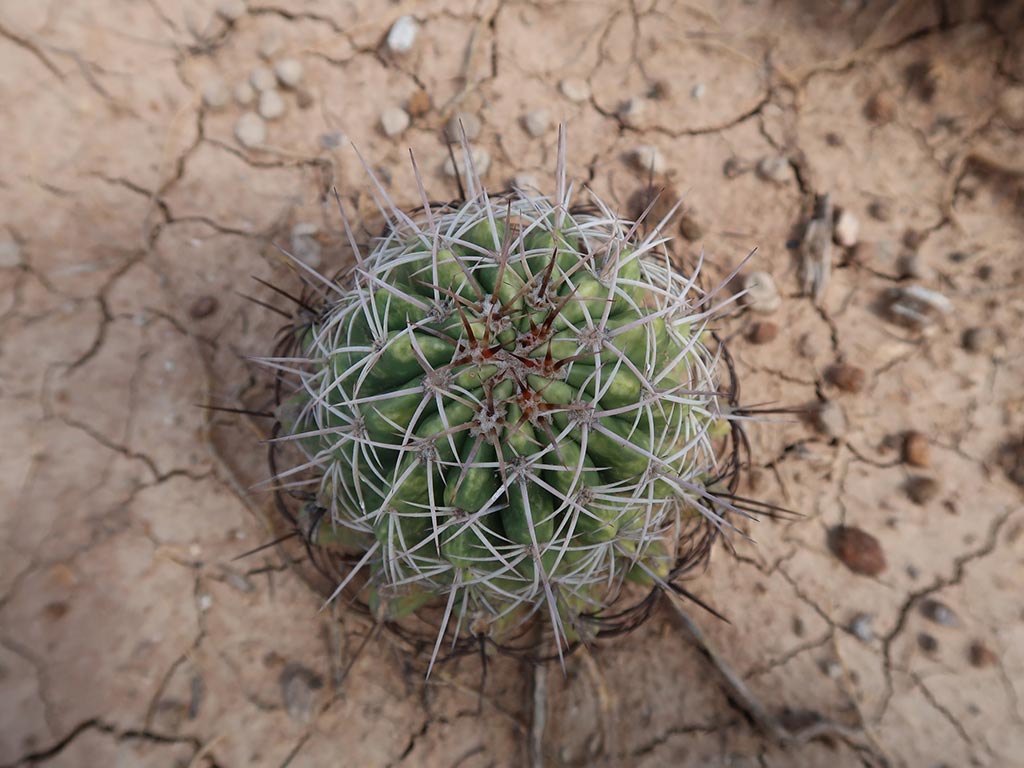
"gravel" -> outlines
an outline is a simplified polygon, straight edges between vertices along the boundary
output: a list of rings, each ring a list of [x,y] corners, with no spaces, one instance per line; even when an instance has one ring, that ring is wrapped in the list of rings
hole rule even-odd
[[[591,94],[591,90],[587,81],[581,78],[575,77],[562,79],[559,86],[561,93],[568,99],[573,102],[580,103],[589,100]]]
[[[522,124],[529,135],[534,138],[538,138],[546,134],[550,125],[550,113],[545,109],[536,109],[525,114],[522,119]]]
[[[216,78],[205,83],[202,87],[202,99],[204,104],[211,109],[220,109],[228,105],[232,97],[231,90],[227,82],[220,78]]]
[[[278,61],[274,67],[274,73],[279,83],[286,88],[293,89],[297,87],[302,80],[303,72],[303,67],[301,62],[296,59],[289,58]]]
[[[851,247],[857,244],[858,240],[860,223],[856,216],[848,210],[843,209],[839,213],[836,219],[833,231],[833,239],[836,244],[845,247]]]
[[[284,38],[279,32],[272,30],[265,33],[261,38],[259,43],[258,52],[259,56],[266,60],[270,60],[280,52],[284,43]]]
[[[791,177],[791,169],[788,161],[784,156],[778,155],[771,155],[763,157],[757,164],[756,171],[758,176],[763,180],[778,184],[785,184]]]
[[[260,95],[258,110],[259,114],[266,120],[274,120],[280,118],[285,114],[286,108],[285,102],[278,91],[274,90],[265,90]]]
[[[396,20],[389,31],[386,40],[386,46],[392,53],[401,54],[409,52],[414,46],[419,30],[419,23],[411,16],[405,15]]]
[[[920,467],[927,467],[930,463],[930,448],[929,443],[925,435],[920,432],[911,430],[907,432],[904,436],[903,446],[902,451],[903,461],[911,466]]]
[[[829,532],[829,547],[835,556],[854,573],[869,576],[877,576],[886,570],[887,565],[885,556],[878,539],[860,528],[849,526],[837,526]]]
[[[872,625],[873,618],[872,614],[862,613],[854,617],[849,626],[849,632],[864,643],[869,643],[875,638],[875,634]]]
[[[245,112],[236,122],[234,132],[237,139],[243,146],[250,148],[261,146],[266,142],[267,134],[266,125],[263,119],[257,114],[253,112]]]
[[[252,70],[249,79],[252,86],[258,91],[264,91],[274,89],[277,84],[277,79],[272,70],[266,67],[257,67]]]
[[[248,106],[252,104],[256,98],[256,91],[249,82],[244,81],[237,84],[233,90],[233,95],[236,102],[241,106]]]
[[[385,109],[381,112],[380,119],[381,128],[386,136],[394,138],[402,134],[409,126],[411,121],[408,113],[399,107],[392,106]]]
[[[762,271],[756,271],[748,274],[743,281],[742,286],[745,293],[743,302],[754,311],[768,314],[775,311],[781,306],[782,300],[773,278],[769,273]]]

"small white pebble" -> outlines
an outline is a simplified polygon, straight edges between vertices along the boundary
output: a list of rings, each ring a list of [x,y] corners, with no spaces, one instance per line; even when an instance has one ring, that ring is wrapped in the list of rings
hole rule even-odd
[[[835,401],[826,401],[820,404],[815,415],[815,426],[825,435],[831,438],[841,438],[847,433],[848,424],[845,412],[840,404]]]
[[[277,81],[276,77],[271,69],[264,67],[256,67],[250,74],[250,84],[258,91],[263,91],[272,89],[276,87]]]
[[[773,182],[779,184],[783,184],[790,179],[791,171],[789,164],[785,157],[778,155],[771,155],[763,158],[758,162],[756,169],[758,176],[764,180]]]
[[[409,52],[415,43],[419,28],[417,21],[411,16],[405,15],[395,21],[388,33],[386,41],[387,48],[392,52],[400,54]]]
[[[472,157],[476,172],[481,177],[485,176],[490,167],[491,159],[489,152],[481,147],[474,147],[472,150]],[[446,176],[453,178],[457,176],[456,167],[450,156],[445,160],[443,170]],[[458,163],[458,174],[463,174],[465,170],[464,156],[462,152],[457,153]]]
[[[629,155],[630,160],[635,167],[642,172],[658,174],[664,173],[666,169],[666,164],[663,156],[661,152],[656,146],[650,145],[641,145],[634,148]]]
[[[410,126],[410,118],[407,112],[399,107],[392,106],[385,109],[381,112],[380,119],[380,124],[382,129],[386,136],[393,138],[402,134]]]
[[[275,64],[274,71],[277,78],[281,85],[287,88],[296,88],[301,81],[303,73],[302,63],[297,59],[283,59]]]
[[[445,132],[448,139],[455,143],[460,142],[462,137],[462,131],[464,131],[468,141],[472,141],[479,137],[482,129],[482,123],[479,117],[475,113],[457,112],[450,117],[446,125]]]
[[[282,35],[276,29],[268,32],[261,37],[258,50],[260,57],[266,60],[273,58],[280,51],[283,46],[284,40]]]
[[[21,250],[19,244],[13,240],[9,239],[0,241],[0,268],[12,268],[21,265]]]
[[[698,101],[702,99],[706,92],[706,87],[704,83],[698,83],[693,86],[691,92],[691,96],[693,99]]]
[[[633,97],[624,103],[619,111],[619,117],[625,125],[632,127],[636,127],[642,119],[647,110],[647,104],[646,100],[640,97]]]
[[[164,361],[163,367],[166,372],[173,372],[176,367],[174,360],[168,359]]]
[[[836,660],[828,660],[823,662],[821,666],[822,671],[831,679],[837,679],[842,676],[843,672],[841,665]]]
[[[836,244],[845,247],[852,247],[858,242],[859,228],[859,221],[853,213],[845,209],[841,210],[835,223],[833,234],[833,238]]]
[[[341,146],[345,139],[345,135],[339,131],[330,131],[320,135],[319,142],[321,147],[326,150],[330,150],[335,149]]]
[[[264,144],[267,136],[266,125],[262,118],[257,113],[247,112],[236,121],[234,132],[237,139],[243,146],[253,148]]]
[[[752,310],[763,313],[772,313],[781,306],[782,300],[773,278],[768,272],[756,271],[748,274],[743,281],[744,301]]]
[[[587,81],[581,78],[576,77],[572,77],[561,80],[560,89],[563,95],[569,100],[577,103],[586,101],[590,98],[591,90]]]
[[[853,635],[863,642],[868,643],[872,641],[875,636],[872,624],[873,618],[871,614],[862,613],[857,615],[850,623],[849,630]]]
[[[275,90],[267,90],[261,93],[258,108],[259,113],[265,120],[274,120],[284,115],[286,107],[285,103],[279,92]]]
[[[219,109],[225,107],[229,102],[231,98],[231,91],[227,83],[222,78],[216,78],[205,83],[202,88],[202,99],[204,104],[211,109]]]
[[[547,133],[550,123],[550,117],[549,112],[545,109],[537,109],[529,112],[522,119],[523,125],[529,135],[534,138],[538,138]]]
[[[256,91],[249,82],[243,81],[236,85],[233,93],[236,103],[242,106],[248,106],[253,103],[256,97]]]
[[[194,543],[189,546],[189,556],[193,558],[197,558],[200,556],[202,551],[201,547],[198,543]]]
[[[527,191],[539,191],[539,182],[536,176],[531,173],[520,173],[515,176],[512,181],[512,185],[517,188]]]
[[[198,599],[198,607],[201,612],[204,612],[208,610],[212,607],[213,599],[209,594],[201,594]]]
[[[216,13],[223,19],[230,22],[237,20],[246,14],[247,10],[246,3],[242,0],[221,0],[216,7]]]

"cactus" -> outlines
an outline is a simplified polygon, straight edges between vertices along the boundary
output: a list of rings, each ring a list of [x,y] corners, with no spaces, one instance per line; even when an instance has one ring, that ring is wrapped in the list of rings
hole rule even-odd
[[[557,192],[554,200],[518,189],[492,197],[481,187],[468,159],[469,192],[459,204],[429,205],[410,215],[396,209],[377,184],[389,228],[366,250],[353,246],[358,262],[347,281],[327,280],[300,264],[314,290],[316,312],[291,329],[292,354],[266,359],[291,385],[277,409],[282,441],[297,444],[305,458],[276,475],[281,486],[314,486],[299,527],[313,549],[336,549],[353,557],[332,598],[353,584],[381,621],[429,615],[435,631],[434,658],[445,636],[510,641],[541,620],[562,652],[607,630],[628,626],[620,601],[632,589],[664,590],[700,554],[734,507],[709,488],[723,476],[715,447],[730,428],[728,400],[719,390],[720,355],[709,350],[707,324],[720,310],[695,279],[673,267],[666,254],[660,224],[642,235],[640,223],[621,219],[603,205],[574,209],[564,173],[564,134],[560,134]]]

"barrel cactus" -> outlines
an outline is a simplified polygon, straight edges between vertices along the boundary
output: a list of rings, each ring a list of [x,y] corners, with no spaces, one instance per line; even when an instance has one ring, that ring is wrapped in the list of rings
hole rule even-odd
[[[467,164],[468,192],[457,204],[424,204],[414,214],[399,211],[377,186],[389,223],[383,235],[357,252],[352,272],[332,281],[299,264],[310,285],[303,317],[288,330],[289,352],[266,360],[282,373],[277,445],[297,444],[303,458],[275,471],[280,488],[307,489],[296,525],[312,551],[343,553],[334,598],[348,587],[384,622],[417,619],[431,627],[435,658],[446,636],[455,645],[512,647],[533,628],[543,627],[560,652],[600,635],[629,628],[648,611],[655,595],[701,558],[732,505],[718,493],[736,465],[717,459],[730,430],[729,397],[720,391],[721,350],[705,328],[717,309],[695,278],[670,263],[659,227],[622,219],[601,204],[573,208],[564,173],[564,145],[560,145],[557,193],[553,199],[520,188],[491,197]]]

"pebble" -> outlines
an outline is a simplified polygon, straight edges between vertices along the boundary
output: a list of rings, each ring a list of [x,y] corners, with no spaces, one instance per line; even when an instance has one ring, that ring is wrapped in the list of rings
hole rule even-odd
[[[531,137],[538,138],[546,134],[550,125],[550,113],[545,109],[537,109],[529,112],[523,116],[522,121],[524,128]]]
[[[216,14],[226,21],[232,22],[237,20],[246,14],[247,10],[246,4],[241,0],[221,0],[216,7]]]
[[[264,144],[267,137],[266,124],[258,114],[251,112],[246,112],[237,120],[234,130],[237,140],[245,147],[253,148]]]
[[[839,213],[835,221],[833,232],[833,239],[836,244],[845,247],[852,247],[856,245],[858,241],[859,229],[860,223],[854,214],[846,209],[842,209]]]
[[[410,126],[410,118],[408,113],[399,107],[392,106],[385,109],[381,112],[380,119],[380,125],[385,135],[392,138],[399,136]]]
[[[814,415],[814,424],[821,433],[833,439],[841,438],[846,434],[848,426],[846,415],[841,405],[835,401],[825,401],[819,405]]]
[[[231,90],[227,83],[221,78],[217,78],[204,84],[202,88],[202,99],[204,104],[211,109],[219,109],[227,106],[231,99]]]
[[[704,83],[698,83],[693,86],[691,92],[691,96],[693,99],[698,101],[702,99],[706,92],[706,87]]]
[[[762,271],[757,271],[747,274],[743,281],[742,286],[745,293],[743,302],[754,311],[764,313],[770,313],[775,311],[781,306],[782,300],[773,278],[769,273]]]
[[[662,174],[666,168],[664,157],[659,149],[652,145],[642,145],[634,148],[629,154],[629,158],[633,166],[639,170],[647,173]]]
[[[910,430],[904,436],[902,451],[903,461],[911,466],[920,467],[927,467],[930,463],[930,446],[926,437],[921,432]]]
[[[419,29],[419,25],[414,17],[406,15],[397,19],[389,30],[386,40],[387,47],[392,53],[401,54],[409,52],[415,44]]]
[[[559,85],[561,93],[569,100],[577,103],[587,101],[591,95],[591,90],[587,81],[581,78],[575,77],[570,77],[562,80]]]
[[[888,94],[879,92],[869,98],[865,105],[864,110],[865,115],[872,121],[880,125],[888,124],[895,118],[896,108],[895,101]]]
[[[874,639],[875,635],[872,625],[873,618],[872,614],[862,613],[854,617],[849,626],[849,631],[858,639],[865,643],[869,643]]]
[[[784,184],[790,179],[791,173],[791,169],[786,157],[779,155],[771,155],[763,157],[757,164],[756,171],[759,177],[764,180],[779,184]]]
[[[290,242],[292,255],[313,268],[320,267],[322,248],[316,237],[320,227],[314,222],[298,222],[292,226]]]
[[[283,116],[286,109],[285,103],[279,92],[275,90],[265,90],[260,95],[258,110],[259,114],[266,120],[274,120]]]
[[[249,82],[243,81],[235,86],[233,93],[234,98],[237,103],[242,106],[248,106],[253,103],[256,97],[256,91]]]
[[[883,200],[877,200],[870,203],[868,207],[868,211],[871,216],[877,220],[883,222],[888,222],[892,220],[894,212],[893,206],[889,201]]]
[[[285,709],[289,717],[298,723],[307,723],[311,721],[317,691],[323,687],[323,682],[319,675],[308,668],[296,663],[290,663],[285,666],[280,675],[279,680]]]
[[[918,475],[910,477],[907,481],[905,488],[908,496],[914,503],[922,506],[927,504],[936,498],[940,492],[940,484],[934,478]]]
[[[751,342],[758,345],[768,344],[777,337],[779,329],[775,323],[763,321],[754,323],[750,330],[748,337]]]
[[[277,30],[272,30],[267,32],[261,37],[258,48],[258,54],[262,59],[269,60],[279,53],[283,46],[284,40],[283,36]]]
[[[692,242],[700,239],[704,235],[703,228],[692,212],[686,212],[680,218],[680,232],[685,239]]]
[[[984,353],[991,352],[999,342],[998,335],[993,328],[983,326],[970,328],[965,330],[962,335],[962,344],[964,349],[972,353]]]
[[[311,92],[304,88],[298,88],[296,91],[296,102],[298,107],[302,110],[310,109],[314,102],[314,98]]]
[[[919,330],[931,324],[943,316],[951,313],[953,308],[949,300],[939,292],[927,289],[919,285],[909,285],[904,287],[892,289],[888,295],[887,312],[890,320],[905,326]]]
[[[837,661],[830,659],[821,663],[822,672],[831,679],[839,679],[842,675],[842,666]]]
[[[326,150],[332,150],[341,146],[345,139],[345,135],[339,131],[330,131],[320,135],[319,140],[320,146]]]
[[[956,627],[960,626],[960,621],[956,614],[946,604],[934,599],[927,599],[921,603],[920,610],[923,616],[937,624],[948,627]]]
[[[922,230],[918,230],[914,228],[907,228],[903,235],[903,244],[909,249],[915,251],[921,247],[928,237],[928,233]]]
[[[938,648],[939,644],[937,639],[933,636],[923,632],[918,634],[917,638],[918,646],[927,653],[934,653]]]
[[[514,187],[528,191],[539,191],[539,181],[535,175],[528,173],[520,173],[515,176],[512,182]]]
[[[9,239],[0,241],[0,268],[11,268],[20,266],[21,262],[21,249],[19,244],[15,240]]]
[[[301,62],[296,59],[289,58],[278,61],[274,67],[274,72],[279,83],[286,88],[293,89],[297,87],[301,81],[303,74],[303,67]]]
[[[258,91],[264,91],[274,89],[277,83],[277,79],[272,70],[266,67],[256,67],[250,74],[250,84]]]
[[[416,118],[421,117],[429,112],[431,105],[431,100],[429,95],[426,90],[420,89],[411,95],[407,103],[407,110],[411,117]]]
[[[908,251],[901,254],[897,261],[897,271],[901,279],[925,279],[930,277],[930,271],[919,254],[913,251]]]
[[[829,532],[829,546],[834,555],[853,572],[860,575],[877,576],[886,570],[887,564],[884,554],[878,539],[860,528],[848,526],[837,526]]]
[[[219,303],[216,297],[208,295],[204,295],[197,298],[191,305],[188,311],[191,318],[195,320],[203,319],[215,313],[219,307]]]
[[[998,463],[1011,481],[1020,486],[1024,487],[1024,439],[1010,439],[1000,446],[998,452]]]
[[[652,99],[662,101],[670,99],[675,89],[674,88],[672,82],[666,79],[657,79],[648,90],[647,96]]]
[[[998,660],[996,654],[982,641],[976,640],[971,645],[968,651],[968,657],[971,665],[977,668],[982,668],[994,665]]]
[[[737,177],[749,169],[737,158],[733,157],[726,160],[722,167],[723,175],[727,178],[732,179]]]
[[[847,363],[843,363],[831,367],[827,372],[827,378],[836,387],[845,392],[856,393],[861,391],[866,381],[866,372],[861,368]]]
[[[813,359],[823,352],[823,346],[815,335],[810,333],[805,333],[797,340],[796,350],[799,355],[807,359]]]
[[[468,141],[473,141],[479,137],[482,129],[482,121],[476,114],[465,112],[458,112],[453,114],[446,123],[445,134],[449,141],[456,143],[461,142],[463,131]]]
[[[485,176],[490,167],[491,161],[490,153],[482,147],[473,147],[471,153],[473,161],[477,174],[481,177]],[[443,168],[443,171],[446,176],[453,178],[464,172],[463,153],[457,153],[458,165],[458,171],[457,173],[456,166],[451,157],[446,158]]]
[[[632,97],[623,104],[619,111],[619,117],[626,126],[636,127],[646,113],[647,109],[647,104],[646,100],[640,97]]]

